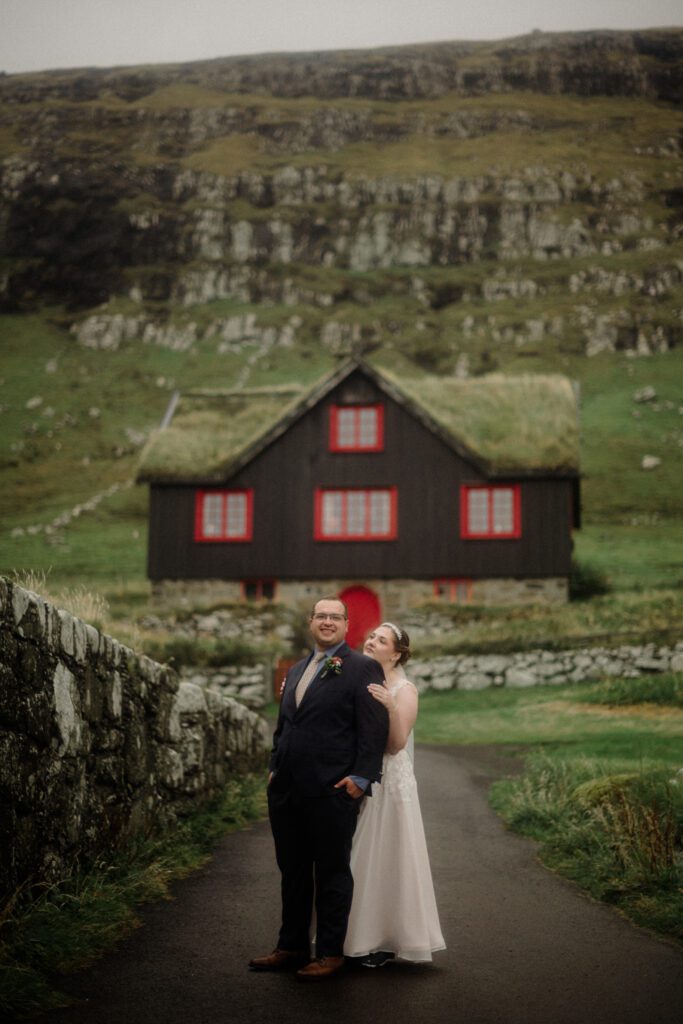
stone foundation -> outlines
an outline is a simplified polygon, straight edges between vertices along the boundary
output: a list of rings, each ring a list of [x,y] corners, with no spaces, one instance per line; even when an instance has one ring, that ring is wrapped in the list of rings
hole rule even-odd
[[[338,594],[348,587],[356,585],[368,587],[376,593],[380,601],[383,617],[392,619],[421,604],[435,600],[434,580],[396,579],[329,579],[325,580],[285,580],[276,582],[276,602],[307,613],[315,601],[328,594]],[[518,580],[507,578],[472,580],[468,589],[467,603],[482,605],[559,604],[568,602],[568,579],[563,577]],[[153,583],[153,594],[159,607],[168,606],[187,608],[222,602],[230,603],[243,601],[240,581],[208,580],[166,580]]]
[[[131,835],[167,826],[216,795],[235,772],[263,767],[268,744],[266,722],[247,707],[216,690],[181,681],[175,672],[133,651],[89,625],[6,580],[0,579],[0,836],[0,893],[7,894],[23,883],[54,882],[70,874],[74,864],[87,865]]]

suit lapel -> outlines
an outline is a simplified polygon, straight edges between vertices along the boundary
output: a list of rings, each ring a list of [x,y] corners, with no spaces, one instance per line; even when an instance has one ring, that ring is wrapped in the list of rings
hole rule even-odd
[[[322,686],[337,676],[334,672],[325,668],[326,658],[323,658],[319,670],[308,686],[304,700],[309,698]],[[341,647],[337,649],[332,657],[339,657],[343,661],[350,651],[348,644],[344,642]],[[303,672],[302,668],[302,672],[298,674],[297,682]]]

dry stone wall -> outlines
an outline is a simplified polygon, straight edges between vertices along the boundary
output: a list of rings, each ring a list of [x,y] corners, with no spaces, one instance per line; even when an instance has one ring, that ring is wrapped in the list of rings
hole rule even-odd
[[[493,686],[504,686],[518,688],[539,685],[561,685],[586,682],[608,678],[629,678],[664,672],[683,672],[683,641],[671,647],[648,644],[609,648],[597,647],[560,651],[535,650],[501,655],[454,655],[411,661],[408,674],[420,690],[478,690]]]
[[[130,835],[170,825],[219,791],[233,773],[264,765],[268,730],[264,720],[240,703],[218,691],[180,681],[174,671],[132,651],[109,636],[7,580],[0,578],[0,869],[0,891],[9,892],[26,881],[51,882],[68,874],[74,863],[88,863]]]

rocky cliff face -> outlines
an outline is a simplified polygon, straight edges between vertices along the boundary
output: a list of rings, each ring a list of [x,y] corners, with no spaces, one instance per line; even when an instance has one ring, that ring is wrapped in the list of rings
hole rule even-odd
[[[66,307],[75,338],[85,346],[109,348],[140,343],[187,349],[206,338],[227,349],[252,345],[257,353],[314,339],[333,347],[382,344],[394,337],[434,365],[468,354],[475,369],[483,346],[561,344],[578,353],[627,348],[640,354],[672,348],[681,340],[681,310],[673,298],[681,280],[680,116],[674,105],[681,95],[683,31],[541,35],[493,44],[447,44],[368,52],[235,58],[184,66],[12,76],[0,80],[3,209],[0,218],[0,300],[5,310],[29,310],[42,303]]]

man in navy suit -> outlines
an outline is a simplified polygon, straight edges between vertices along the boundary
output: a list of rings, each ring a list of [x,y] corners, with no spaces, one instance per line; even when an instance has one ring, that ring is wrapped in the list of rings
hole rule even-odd
[[[270,954],[250,960],[250,969],[265,971],[296,969],[300,980],[320,980],[334,974],[344,966],[343,948],[353,891],[350,863],[351,846],[360,804],[373,781],[379,781],[388,731],[388,716],[385,707],[368,693],[368,685],[385,681],[379,663],[352,650],[344,640],[349,626],[346,604],[336,598],[325,598],[316,602],[308,622],[316,650],[291,668],[284,683],[271,756],[268,792],[269,814],[281,876],[282,922],[276,949]],[[310,961],[310,933],[314,894],[316,914],[316,958]]]

